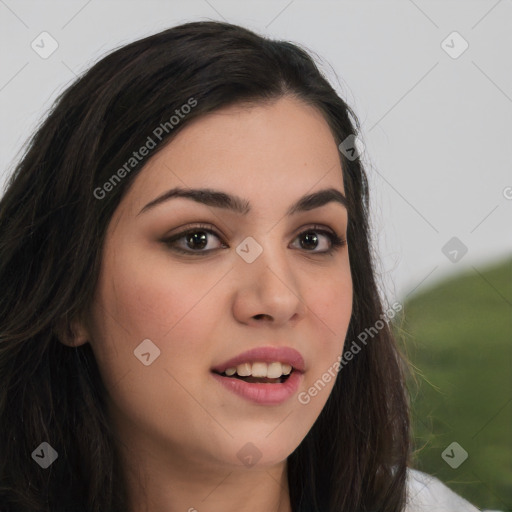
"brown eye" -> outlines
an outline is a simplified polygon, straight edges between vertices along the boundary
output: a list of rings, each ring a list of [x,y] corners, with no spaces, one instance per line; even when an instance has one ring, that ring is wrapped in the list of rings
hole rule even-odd
[[[207,246],[208,242],[208,234],[203,231],[198,231],[196,232],[192,232],[186,235],[185,236],[186,244],[188,248],[193,249],[203,249]]]
[[[220,237],[212,229],[199,226],[182,232],[181,232],[163,240],[163,242],[173,250],[182,254],[199,255],[209,253],[220,248],[226,248],[227,246],[221,242],[220,244],[215,244],[215,239],[220,241]]]
[[[340,237],[335,233],[331,231],[314,227],[304,231],[299,234],[296,239],[300,239],[300,248],[308,252],[320,254],[330,254],[339,248],[344,246],[346,244],[346,240]],[[321,250],[315,250],[320,246]]]
[[[301,244],[302,248],[307,249],[316,249],[319,243],[319,239],[316,233],[314,232],[304,232]]]

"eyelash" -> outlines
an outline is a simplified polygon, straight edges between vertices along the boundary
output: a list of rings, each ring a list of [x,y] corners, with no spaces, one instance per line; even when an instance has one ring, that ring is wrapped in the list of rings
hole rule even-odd
[[[208,254],[219,249],[201,250],[196,251],[183,249],[178,247],[173,244],[188,235],[200,232],[205,232],[213,235],[219,239],[225,245],[222,241],[220,236],[212,229],[210,225],[204,224],[200,224],[198,225],[176,234],[171,237],[162,240],[170,249],[182,254],[197,256]],[[311,251],[305,250],[305,252],[329,256],[346,245],[346,239],[340,237],[335,233],[316,225],[314,225],[299,233],[296,238],[311,232],[327,236],[330,242],[330,248],[324,251]]]

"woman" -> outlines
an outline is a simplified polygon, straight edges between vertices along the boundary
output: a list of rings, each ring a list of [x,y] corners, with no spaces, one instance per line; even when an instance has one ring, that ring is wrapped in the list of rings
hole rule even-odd
[[[0,414],[2,442],[0,504],[1,511],[110,511],[249,510],[284,511],[435,510],[477,510],[438,482],[408,467],[410,455],[408,409],[403,362],[387,323],[402,306],[382,304],[374,277],[368,221],[368,187],[363,167],[352,145],[359,128],[355,115],[322,76],[307,53],[290,43],[267,40],[243,28],[225,23],[199,22],[182,25],[125,46],[102,59],[62,95],[34,138],[8,185],[0,207],[1,314],[0,345]]]

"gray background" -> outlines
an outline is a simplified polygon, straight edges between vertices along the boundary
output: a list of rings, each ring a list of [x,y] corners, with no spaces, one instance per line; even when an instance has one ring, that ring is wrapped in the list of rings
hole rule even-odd
[[[488,264],[511,253],[512,174],[510,157],[512,109],[511,39],[512,1],[428,1],[424,0],[376,1],[237,1],[215,0],[177,1],[40,1],[0,0],[0,104],[2,112],[0,166],[0,182],[2,186],[20,154],[23,145],[57,95],[81,73],[111,49],[182,22],[211,19],[224,19],[273,37],[297,42],[314,52],[334,86],[354,109],[362,124],[363,157],[371,183],[372,215],[383,289],[391,303],[425,289],[450,273],[466,269],[477,273]],[[40,57],[30,45],[45,30],[58,42],[58,48],[47,60]],[[441,250],[454,235],[469,249],[453,263]],[[462,43],[449,34],[456,31],[468,42],[469,49],[454,59],[442,47],[450,44],[457,53]]]

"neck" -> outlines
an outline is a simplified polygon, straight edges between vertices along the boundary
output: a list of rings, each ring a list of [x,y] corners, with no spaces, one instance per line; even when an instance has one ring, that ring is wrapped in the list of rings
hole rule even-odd
[[[141,443],[140,438],[136,443],[134,439],[128,442],[125,438],[119,444],[119,451],[129,502],[129,512],[252,512],[256,510],[264,510],[270,512],[291,512],[286,465],[286,460],[271,466],[259,467],[229,466],[196,458],[192,460],[184,453],[180,453],[179,447],[168,449],[156,446],[150,441],[146,444]]]
[[[140,456],[138,467],[128,467],[126,473],[130,512],[227,512],[231,511],[244,512],[252,512],[256,510],[264,510],[270,512],[291,512],[285,462],[275,466],[262,469],[255,468],[240,470],[186,466],[180,464],[179,467],[164,461],[150,460],[141,463]]]

